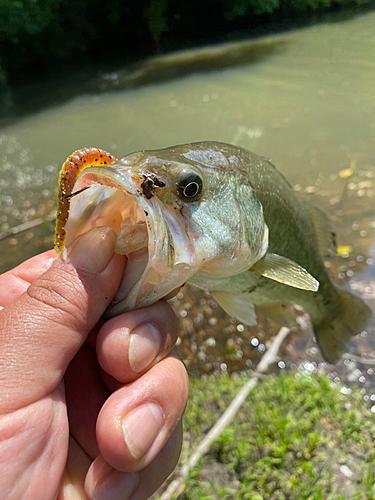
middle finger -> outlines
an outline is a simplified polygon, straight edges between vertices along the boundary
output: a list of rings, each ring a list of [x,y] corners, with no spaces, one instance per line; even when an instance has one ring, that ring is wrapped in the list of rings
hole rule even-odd
[[[99,331],[96,343],[96,348],[98,360],[103,370],[112,377],[121,383],[128,383],[138,378],[146,371],[170,353],[176,341],[178,333],[178,326],[177,319],[170,305],[164,301],[160,301],[150,306],[123,314],[107,321]]]

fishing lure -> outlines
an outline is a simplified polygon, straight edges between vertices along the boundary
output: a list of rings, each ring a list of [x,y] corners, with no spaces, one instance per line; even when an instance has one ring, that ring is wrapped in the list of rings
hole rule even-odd
[[[58,194],[58,200],[56,224],[55,231],[54,244],[55,252],[59,255],[64,247],[66,233],[65,232],[65,226],[69,216],[70,200],[77,193],[73,193],[73,189],[76,181],[81,172],[88,167],[97,166],[106,166],[117,159],[104,150],[95,148],[85,148],[76,151],[71,155],[67,159],[63,165],[59,175]]]

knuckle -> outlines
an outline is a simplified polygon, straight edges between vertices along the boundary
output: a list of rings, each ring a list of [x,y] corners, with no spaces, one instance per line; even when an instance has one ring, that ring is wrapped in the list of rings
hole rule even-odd
[[[178,399],[180,401],[186,400],[188,395],[188,376],[184,365],[181,360],[173,356],[168,356],[161,365],[155,383],[159,387],[163,387],[164,393],[169,393],[168,398]]]
[[[75,323],[83,316],[86,306],[86,298],[84,288],[77,276],[57,268],[55,268],[53,275],[46,273],[28,288],[27,293],[38,309],[42,311],[45,317],[51,317],[54,321],[68,326],[70,322]]]

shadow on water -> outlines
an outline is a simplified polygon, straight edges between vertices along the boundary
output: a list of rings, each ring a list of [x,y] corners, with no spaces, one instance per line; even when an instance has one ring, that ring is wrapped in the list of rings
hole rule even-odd
[[[170,55],[151,58],[110,75],[105,75],[93,83],[92,91],[122,90],[152,83],[164,82],[173,79],[178,79],[197,72],[206,73],[217,70],[250,64],[255,65],[274,55],[282,53],[290,42],[284,38],[272,39],[229,44],[218,47],[209,47],[183,52],[178,52]]]
[[[238,28],[224,34],[206,33],[194,33],[194,37],[183,42],[165,37],[162,55],[149,57],[150,53],[155,52],[155,47],[149,47],[148,53],[132,53],[125,56],[113,58],[107,53],[105,59],[86,55],[83,61],[71,64],[67,61],[60,64],[56,61],[42,74],[29,78],[26,74],[8,86],[0,82],[0,124],[3,119],[7,125],[20,117],[62,103],[83,93],[94,93],[110,90],[121,90],[182,77],[195,72],[227,68],[244,64],[256,63],[282,51],[289,42],[282,36],[287,32],[310,27],[320,24],[330,24],[348,22],[374,9],[372,4],[353,7],[341,7],[337,10],[334,5],[329,11],[303,13],[296,11],[295,16],[285,18],[280,14],[276,16],[276,22],[266,16],[261,22],[250,24],[248,18],[238,19]],[[227,50],[223,50],[223,43],[227,43]],[[179,52],[187,47],[189,52]],[[173,53],[170,57],[164,53]],[[260,37],[267,37],[266,42]]]
[[[256,65],[266,59],[285,51],[290,41],[284,37],[273,37],[261,40],[228,43],[220,46],[209,46],[192,50],[176,52],[171,54],[146,58],[142,61],[130,64],[115,71],[103,66],[101,71],[91,63],[87,63],[86,67],[72,67],[59,76],[52,75],[46,82],[30,84],[16,88],[13,93],[8,87],[3,89],[2,96],[8,103],[4,108],[8,110],[3,115],[3,124],[9,125],[20,117],[61,104],[75,97],[85,94],[97,94],[102,92],[127,90],[151,84],[176,80],[198,72],[205,73],[217,70],[250,64]]]

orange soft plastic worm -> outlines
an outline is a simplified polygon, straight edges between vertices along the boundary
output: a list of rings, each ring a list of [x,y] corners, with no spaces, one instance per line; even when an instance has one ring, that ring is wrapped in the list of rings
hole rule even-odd
[[[59,176],[58,199],[54,245],[55,250],[59,255],[64,248],[65,236],[65,225],[69,216],[70,198],[74,185],[80,173],[86,168],[93,166],[106,166],[117,159],[104,150],[93,148],[85,148],[75,152],[69,156],[63,165]]]

